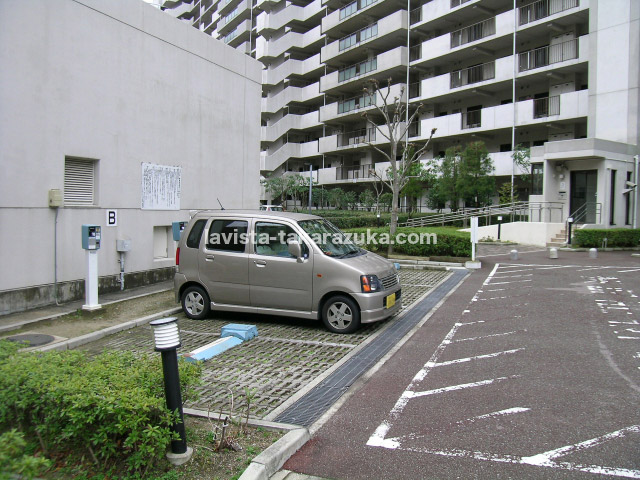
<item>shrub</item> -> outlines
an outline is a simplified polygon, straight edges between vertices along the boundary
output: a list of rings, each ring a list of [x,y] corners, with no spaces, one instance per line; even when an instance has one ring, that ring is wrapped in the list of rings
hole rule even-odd
[[[467,232],[459,232],[453,229],[447,228],[430,227],[420,228],[407,228],[403,227],[398,229],[394,241],[394,252],[414,256],[436,256],[471,257],[471,251],[470,234]],[[418,235],[426,233],[437,235],[437,242],[411,243],[405,242],[401,244],[398,243],[398,235],[402,234],[406,240],[406,236],[413,233]],[[374,243],[367,244],[366,239],[367,229],[362,228],[360,229],[351,229],[347,232],[357,234],[360,240],[364,235],[365,244],[361,245],[366,249],[376,251],[383,251],[387,249],[387,245],[373,244]],[[389,234],[388,228],[373,228],[367,230],[378,237],[384,233]]]
[[[640,229],[578,229],[572,235],[572,244],[577,247],[594,248],[602,248],[605,237],[607,240],[607,247],[638,247],[640,244]]]
[[[103,463],[109,460],[123,460],[131,471],[143,472],[164,454],[173,436],[170,427],[175,421],[177,413],[168,411],[165,404],[162,369],[160,359],[150,355],[137,358],[129,352],[108,352],[92,357],[86,352],[74,351],[61,352],[15,353],[6,355],[0,366],[0,427],[5,431],[16,427],[39,438],[43,450],[53,449],[84,448],[96,463]],[[193,388],[199,381],[201,366],[181,361],[180,378],[184,401],[194,395]],[[6,353],[12,347],[2,346],[0,352]]]
[[[23,434],[14,429],[0,435],[0,480],[7,480],[15,478],[31,479],[35,477],[43,471],[50,467],[51,462],[45,458],[32,456],[25,453],[26,445]]]

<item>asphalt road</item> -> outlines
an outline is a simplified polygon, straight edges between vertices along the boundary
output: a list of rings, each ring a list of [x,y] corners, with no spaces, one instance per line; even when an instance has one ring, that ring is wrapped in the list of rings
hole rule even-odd
[[[510,261],[508,256],[484,257],[482,269],[469,277],[432,316],[315,434],[312,439],[284,465],[287,470],[328,478],[345,479],[492,478],[640,478],[640,258],[631,257],[629,252],[601,252],[598,259],[589,259],[587,253],[561,253],[560,260],[549,260],[543,252],[522,253],[519,261]]]

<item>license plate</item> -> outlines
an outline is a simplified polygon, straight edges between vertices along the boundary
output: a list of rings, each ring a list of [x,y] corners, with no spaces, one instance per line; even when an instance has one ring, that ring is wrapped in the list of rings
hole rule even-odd
[[[394,306],[395,304],[396,298],[396,294],[394,293],[386,297],[386,308],[390,308]]]

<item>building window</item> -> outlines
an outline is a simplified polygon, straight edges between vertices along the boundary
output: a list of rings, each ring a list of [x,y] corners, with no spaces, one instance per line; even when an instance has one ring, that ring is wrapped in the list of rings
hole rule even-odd
[[[531,179],[532,183],[531,190],[531,195],[543,195],[543,179],[544,167],[542,163],[535,163],[531,165]]]
[[[65,206],[92,206],[96,204],[95,185],[95,178],[96,160],[82,159],[66,157],[64,169],[64,202]]]

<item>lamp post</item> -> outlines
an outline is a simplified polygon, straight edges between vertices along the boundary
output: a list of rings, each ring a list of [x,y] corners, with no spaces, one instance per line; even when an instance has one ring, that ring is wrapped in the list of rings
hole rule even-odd
[[[183,464],[190,459],[193,452],[192,448],[187,447],[182,405],[178,367],[177,348],[181,345],[177,321],[177,317],[166,317],[149,322],[153,328],[155,343],[155,350],[161,352],[164,379],[165,395],[167,407],[171,412],[178,410],[179,421],[171,426],[171,430],[179,435],[179,439],[171,440],[171,453],[167,453],[167,457],[172,464],[177,465]]]

